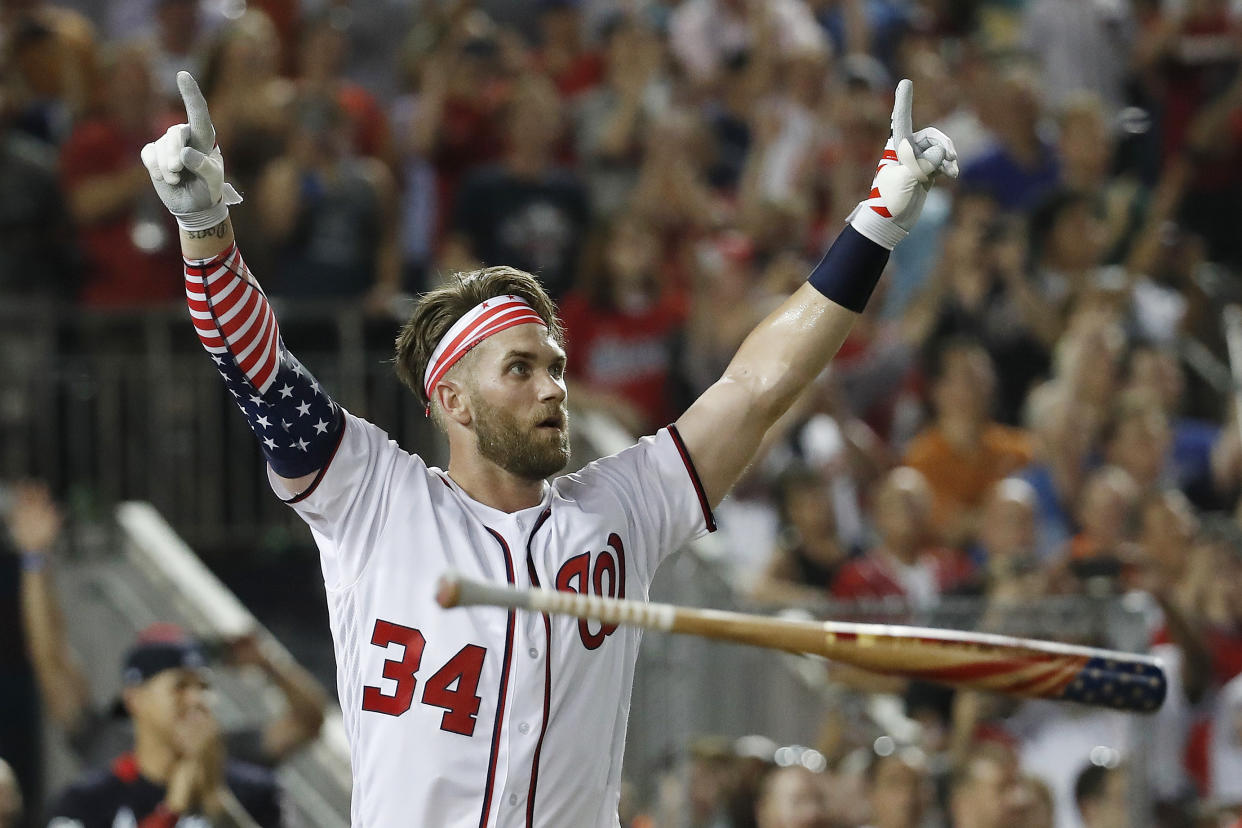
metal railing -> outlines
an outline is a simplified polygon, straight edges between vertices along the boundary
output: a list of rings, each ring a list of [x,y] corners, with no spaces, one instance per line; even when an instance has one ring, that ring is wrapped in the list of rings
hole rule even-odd
[[[107,506],[124,500],[150,501],[193,546],[247,542],[296,527],[296,519],[269,494],[258,446],[198,344],[183,307],[114,312],[10,304],[0,308],[0,477],[39,476],[83,508],[102,515]],[[392,374],[390,345],[396,324],[367,319],[358,308],[291,304],[278,308],[286,341],[342,406],[366,415],[405,445],[435,448],[420,406]]]

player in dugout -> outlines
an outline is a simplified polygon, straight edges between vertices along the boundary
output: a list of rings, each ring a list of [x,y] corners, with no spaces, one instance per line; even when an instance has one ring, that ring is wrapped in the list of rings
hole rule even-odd
[[[187,300],[198,335],[262,446],[273,490],[308,523],[319,547],[337,663],[337,680],[353,767],[352,820],[354,825],[519,826],[617,826],[622,757],[640,631],[488,606],[445,611],[434,602],[436,580],[447,569],[478,580],[643,599],[662,558],[715,527],[712,510],[746,468],[767,430],[827,366],[869,298],[895,245],[907,235],[936,176],[958,174],[953,142],[936,129],[911,130],[911,82],[897,86],[890,142],[882,155],[871,189],[807,282],[750,333],[721,377],[678,420],[620,452],[558,477],[570,458],[562,334],[555,308],[535,276],[501,265],[459,275],[422,297],[397,339],[396,370],[449,440],[448,469],[430,468],[372,424],[342,409],[284,346],[273,311],[234,242],[228,207],[241,199],[228,183],[206,104],[192,76],[177,75],[188,119],[141,151],[158,195],[180,223]]]

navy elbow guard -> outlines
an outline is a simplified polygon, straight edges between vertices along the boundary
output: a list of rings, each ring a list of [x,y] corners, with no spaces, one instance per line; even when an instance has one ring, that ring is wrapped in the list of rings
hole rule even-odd
[[[345,426],[342,409],[325,393],[311,374],[284,347],[274,313],[261,290],[251,278],[235,244],[216,257],[203,260],[185,260],[186,295],[193,323],[200,339],[237,404],[249,422],[274,473],[286,478],[300,478],[325,467],[335,451]]]

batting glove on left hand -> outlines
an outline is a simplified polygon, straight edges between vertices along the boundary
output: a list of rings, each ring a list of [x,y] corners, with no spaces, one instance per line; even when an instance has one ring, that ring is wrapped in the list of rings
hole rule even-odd
[[[917,220],[936,175],[943,174],[955,179],[958,175],[957,154],[951,139],[933,126],[912,133],[912,106],[913,86],[911,80],[902,80],[897,87],[892,118],[892,133],[878,167],[868,198],[861,202],[849,216],[848,221],[859,233],[890,250],[906,236]]]
[[[188,123],[170,127],[165,135],[143,147],[140,157],[151,176],[156,192],[184,230],[204,230],[220,224],[228,215],[228,205],[239,203],[242,199],[232,185],[225,182],[223,159],[215,140],[215,132],[205,99],[193,77],[187,72],[181,70],[176,78],[186,111]]]

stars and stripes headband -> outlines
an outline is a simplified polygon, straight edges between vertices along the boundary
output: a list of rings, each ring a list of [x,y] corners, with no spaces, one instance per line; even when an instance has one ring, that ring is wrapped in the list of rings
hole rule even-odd
[[[439,341],[428,362],[424,377],[425,395],[430,399],[434,388],[455,363],[474,347],[490,336],[517,325],[532,323],[547,326],[545,322],[524,299],[513,295],[503,295],[486,300],[473,308],[456,321]]]

